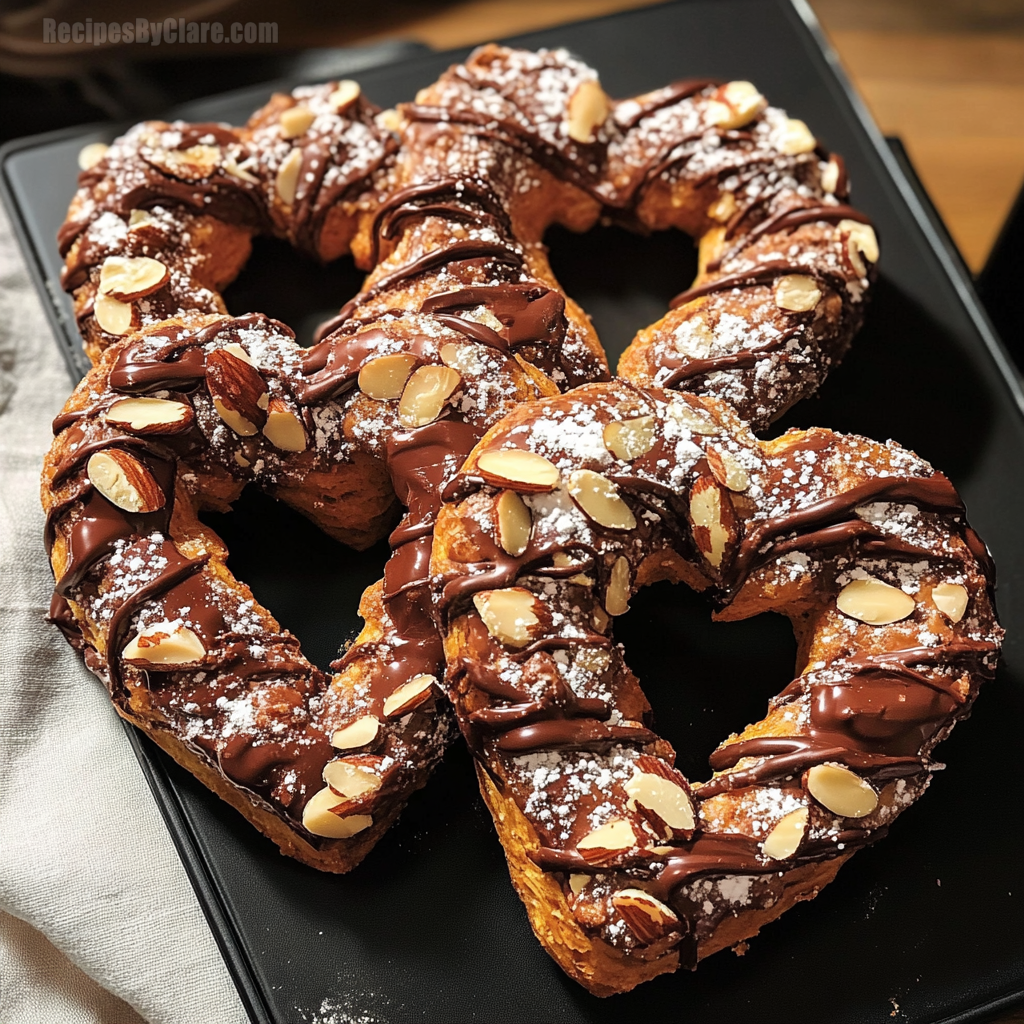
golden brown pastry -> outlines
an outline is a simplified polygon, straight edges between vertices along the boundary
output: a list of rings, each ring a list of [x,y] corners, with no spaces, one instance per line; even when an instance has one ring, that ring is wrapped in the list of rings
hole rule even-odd
[[[480,785],[535,932],[563,969],[595,994],[607,996],[741,942],[797,901],[812,898],[853,852],[884,835],[890,823],[923,793],[936,766],[932,750],[970,710],[981,683],[993,673],[1002,636],[990,600],[990,562],[947,478],[901,447],[814,428],[761,442],[724,402],[636,386],[624,379],[521,405],[488,432],[451,485],[436,527],[432,565],[445,641],[447,690],[477,764]],[[728,737],[711,756],[712,779],[693,785],[673,767],[674,751],[648,724],[650,707],[611,632],[637,588],[660,579],[683,581],[713,597],[722,621],[775,611],[791,618],[799,646],[796,678],[771,701],[764,719]],[[668,641],[664,657],[682,656]]]

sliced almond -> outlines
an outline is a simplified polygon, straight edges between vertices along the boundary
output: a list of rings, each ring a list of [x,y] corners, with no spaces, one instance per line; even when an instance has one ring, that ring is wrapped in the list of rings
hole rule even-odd
[[[796,852],[805,835],[808,818],[808,808],[801,807],[784,816],[769,833],[762,844],[762,851],[765,856],[778,860],[786,859]]]
[[[210,177],[221,162],[221,149],[217,146],[198,144],[183,150],[171,150],[157,149],[148,156],[148,161],[170,175],[189,181],[198,181]]]
[[[876,792],[867,782],[845,767],[833,764],[823,764],[812,767],[807,773],[806,780],[807,790],[815,800],[831,812],[842,817],[861,818],[873,812],[877,808],[878,800]]]
[[[301,452],[307,448],[307,436],[302,422],[293,410],[280,398],[272,398],[269,404],[266,421],[263,427],[263,433],[274,446],[282,451]]]
[[[383,713],[386,718],[396,718],[405,715],[426,701],[431,695],[434,687],[438,681],[433,675],[419,674],[397,688],[384,700]]]
[[[107,144],[100,142],[95,142],[86,145],[79,151],[77,160],[79,168],[84,171],[89,170],[101,161],[105,156],[109,148]]]
[[[134,318],[134,311],[132,305],[118,300],[108,295],[98,293],[94,302],[94,316],[99,326],[108,334],[119,336],[126,334],[132,329]]]
[[[394,108],[390,108],[380,112],[377,116],[377,123],[387,131],[397,134],[401,132],[403,121],[402,115]]]
[[[223,346],[221,350],[235,356],[250,366],[256,367],[256,364],[246,349],[245,350],[240,343],[234,342]]]
[[[671,779],[634,768],[634,775],[623,785],[631,803],[652,811],[672,830],[689,831],[695,828],[695,819],[692,802],[687,792]]]
[[[821,171],[820,180],[821,187],[824,192],[828,194],[834,194],[838,186],[840,170],[838,162],[832,157]]]
[[[335,839],[348,838],[370,827],[373,822],[372,816],[367,814],[356,814],[343,817],[332,812],[332,808],[343,805],[346,801],[341,800],[329,787],[325,787],[311,798],[303,811],[302,824],[312,834]]]
[[[532,528],[532,517],[529,509],[520,496],[514,491],[506,489],[500,494],[496,503],[496,510],[499,542],[507,553],[517,558],[525,552],[529,544]]]
[[[104,420],[110,424],[140,435],[161,434],[176,434],[188,429],[194,418],[192,407],[187,402],[146,397],[120,399],[109,407],[103,415]]]
[[[252,157],[247,157],[240,165],[234,156],[228,156],[224,161],[224,169],[226,173],[234,177],[252,184],[259,184],[260,180],[252,171],[256,165]]]
[[[866,258],[872,264],[877,263],[880,253],[877,237],[874,230],[870,225],[848,219],[838,222],[837,229],[841,236],[846,234],[847,242],[847,255],[856,273],[862,277],[866,276],[868,269],[864,261]]]
[[[879,626],[902,620],[914,612],[915,600],[902,590],[873,578],[854,580],[846,585],[837,596],[836,603],[840,611],[853,618],[870,625]]]
[[[344,759],[337,759],[327,763],[322,772],[323,781],[340,796],[352,799],[363,797],[380,789],[383,781],[375,772],[361,765],[354,764]]]
[[[426,425],[437,419],[451,395],[461,383],[461,376],[457,371],[446,366],[432,364],[419,367],[413,372],[405,386],[399,404],[399,420],[405,426],[414,428]]]
[[[296,197],[300,172],[303,161],[303,154],[301,149],[293,148],[281,164],[278,170],[275,180],[276,192],[283,203],[290,206],[294,203]]]
[[[373,742],[377,738],[381,724],[377,718],[371,715],[361,717],[348,725],[334,731],[331,737],[331,744],[335,749],[344,750],[362,747]]]
[[[608,423],[603,430],[604,445],[618,458],[625,461],[633,461],[650,451],[654,444],[656,420],[653,415],[637,417],[623,421],[613,421]]]
[[[360,369],[357,380],[360,390],[370,398],[382,401],[392,400],[401,397],[409,377],[419,360],[411,353],[397,353],[376,358],[369,361]]]
[[[737,538],[734,514],[731,503],[715,481],[703,475],[694,483],[690,496],[689,509],[695,543],[710,565],[717,569],[721,567],[726,551]]]
[[[681,398],[671,403],[667,410],[667,416],[683,428],[699,435],[715,435],[721,432],[720,426],[708,415],[695,409]]]
[[[523,588],[507,588],[498,590],[484,591],[474,594],[473,603],[490,635],[503,643],[516,648],[524,647],[532,641],[541,625],[541,617],[538,613],[539,606],[534,594]]]
[[[128,226],[130,230],[142,229],[154,227],[158,227],[158,221],[151,214],[148,210],[137,208],[131,210],[129,217]]]
[[[580,873],[571,873],[569,877],[569,888],[576,897],[584,889],[591,879],[591,875]]]
[[[576,503],[588,517],[599,525],[609,529],[624,530],[631,530],[636,527],[637,521],[630,507],[621,497],[617,485],[602,474],[589,470],[577,470],[570,475],[567,484],[568,491]]]
[[[822,294],[813,278],[805,275],[791,274],[779,278],[776,282],[774,290],[775,303],[781,309],[794,312],[804,312],[812,310],[816,307],[821,298]]]
[[[203,643],[193,631],[179,622],[164,621],[150,626],[136,634],[128,643],[122,651],[122,658],[132,661],[143,661],[158,665],[189,664],[200,661],[206,653]]]
[[[718,482],[733,492],[741,493],[750,487],[750,478],[747,469],[729,452],[708,446],[705,453],[712,474]]]
[[[678,928],[680,924],[678,917],[670,908],[644,890],[630,888],[620,890],[613,895],[611,902],[625,921],[630,930],[641,944],[649,945],[659,940]]]
[[[336,112],[340,113],[359,97],[361,91],[358,83],[352,80],[340,80],[336,87],[328,97],[328,102]]]
[[[611,108],[608,99],[597,80],[586,80],[578,85],[569,100],[567,110],[567,135],[576,142],[585,144],[595,142],[595,131],[605,123]]]
[[[207,386],[219,416],[237,435],[245,437],[255,435],[266,422],[269,397],[265,381],[246,354],[245,358],[227,348],[213,350],[207,355],[206,370]]]
[[[233,458],[237,465],[243,468],[247,468],[251,466],[251,462],[239,451],[235,451],[233,454]]]
[[[87,475],[96,490],[117,507],[132,513],[149,513],[162,508],[166,503],[167,497],[157,483],[149,469],[127,452],[113,448],[91,454],[87,464]]]
[[[503,449],[495,451],[486,451],[477,458],[476,467],[489,482],[518,485],[517,490],[529,492],[549,491],[558,484],[560,477],[558,469],[547,459],[539,454],[519,449]]]
[[[636,846],[638,841],[629,820],[620,818],[611,820],[584,836],[577,844],[577,850],[588,863],[599,864],[606,863],[614,859],[615,855]]]
[[[169,270],[161,261],[148,257],[126,257],[112,256],[105,259],[100,270],[99,293],[109,295],[122,302],[128,302],[151,294],[163,286],[169,278]]]
[[[797,155],[813,151],[817,144],[817,140],[803,121],[798,119],[788,119],[779,133],[779,148],[782,153],[788,155]]]
[[[749,123],[766,107],[766,101],[753,84],[747,81],[731,81],[717,90],[712,100],[708,103],[706,115],[708,123],[724,129],[737,128]]]
[[[627,558],[621,556],[616,559],[611,571],[604,604],[609,615],[616,616],[624,614],[629,608],[628,604],[631,584],[629,563]]]
[[[596,631],[603,634],[609,627],[611,620],[606,611],[599,605],[595,605],[592,611],[592,622]]]
[[[315,120],[316,115],[307,106],[297,105],[282,112],[279,119],[283,138],[290,140],[305,134]]]
[[[931,593],[933,604],[953,623],[960,622],[965,613],[969,598],[967,589],[960,584],[942,583],[933,588]]]

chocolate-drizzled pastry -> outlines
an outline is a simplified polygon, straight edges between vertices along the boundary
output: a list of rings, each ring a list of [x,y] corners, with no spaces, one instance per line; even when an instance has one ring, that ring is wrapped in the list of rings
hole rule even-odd
[[[438,521],[431,567],[447,655],[446,689],[475,756],[480,785],[535,932],[563,969],[597,995],[617,993],[746,939],[797,901],[813,897],[853,852],[883,836],[891,822],[923,793],[936,766],[933,749],[970,710],[980,686],[994,671],[1002,636],[991,605],[991,565],[948,478],[900,446],[812,428],[760,442],[726,403],[615,381],[521,406],[489,431],[450,486]],[[648,728],[650,706],[612,638],[612,624],[639,586],[667,577],[705,591],[726,621],[774,610],[791,618],[799,641],[797,677],[771,701],[764,719],[732,735],[711,755],[712,779],[692,784],[675,767],[672,747]]]
[[[60,239],[79,322],[96,367],[59,415],[44,477],[48,545],[58,582],[52,618],[110,688],[115,705],[291,854],[324,869],[347,870],[361,859],[430,771],[452,732],[450,711],[438,692],[445,657],[430,607],[429,559],[441,493],[485,431],[521,402],[608,377],[606,361],[587,318],[556,284],[541,239],[550,222],[583,231],[605,215],[642,230],[675,226],[702,236],[703,268],[694,293],[631,347],[629,359],[671,388],[726,396],[762,424],[814,387],[850,339],[877,252],[863,217],[846,206],[842,163],[818,150],[806,128],[769,107],[750,85],[687,81],[617,104],[604,95],[592,70],[561,51],[531,53],[488,46],[396,111],[380,112],[348,81],[276,96],[246,127],[149,123],[131,131],[84,173]],[[362,548],[389,532],[393,555],[359,607],[367,626],[327,676],[304,660],[295,642],[226,570],[224,546],[195,519],[198,507],[225,509],[250,481],[292,505],[338,539]],[[228,317],[218,291],[237,273],[257,232],[273,232],[322,260],[350,251],[371,274],[308,351],[297,348],[289,328],[256,313]],[[501,737],[502,750],[523,751],[537,744],[650,740],[645,727],[610,720],[611,711],[552,682],[559,722],[532,706]]]

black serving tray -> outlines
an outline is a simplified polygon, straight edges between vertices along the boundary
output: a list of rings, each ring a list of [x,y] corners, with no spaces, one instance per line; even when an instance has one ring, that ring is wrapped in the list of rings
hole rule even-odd
[[[534,941],[474,785],[468,755],[456,745],[433,779],[363,865],[346,877],[324,876],[286,859],[239,817],[133,731],[133,742],[253,1021],[609,1022],[643,1020],[800,1024],[976,1021],[1024,998],[1024,938],[1019,844],[1011,835],[1024,807],[1016,727],[1024,711],[1024,541],[1019,526],[1024,500],[1024,397],[952,245],[866,115],[802,0],[692,0],[536,33],[514,41],[525,46],[566,46],[594,64],[612,95],[629,95],[691,75],[750,79],[848,160],[856,204],[874,217],[882,245],[880,276],[865,328],[818,398],[799,404],[786,421],[899,439],[951,474],[999,565],[1001,618],[1008,631],[1003,667],[972,716],[940,750],[950,769],[937,775],[927,798],[900,819],[886,840],[860,853],[816,900],[793,909],[754,940],[742,960],[725,951],[689,973],[663,977],[627,995],[599,1001],[565,978]],[[770,615],[744,623],[712,625],[706,605],[683,589],[658,585],[639,597],[618,631],[688,775],[707,777],[706,755],[729,732],[762,715],[766,699],[790,679],[795,649],[787,621]],[[304,520],[259,495],[246,496],[231,517],[209,517],[231,546],[233,567],[322,665],[356,629],[357,596],[382,570],[384,550],[355,554],[325,539]],[[655,319],[695,271],[692,245],[678,234],[636,239],[612,227],[580,237],[554,230],[549,237],[555,271],[592,316],[615,357],[637,328]],[[1,156],[4,193],[69,365],[82,369],[53,239],[75,182],[75,155],[83,142],[112,135],[112,125],[12,143]],[[226,295],[230,308],[279,314],[308,337],[311,324],[354,294],[360,279],[349,264],[317,268],[267,241]],[[384,106],[408,98],[466,51],[420,57],[359,73],[365,93]],[[202,115],[240,122],[260,100],[250,94],[207,101]]]

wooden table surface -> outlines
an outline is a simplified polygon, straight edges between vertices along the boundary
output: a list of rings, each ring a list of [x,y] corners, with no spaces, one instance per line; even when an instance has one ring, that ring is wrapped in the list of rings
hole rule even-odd
[[[844,66],[885,134],[900,135],[922,180],[972,271],[980,270],[1024,180],[1024,0],[810,0]],[[438,49],[469,44],[643,5],[646,0],[470,0],[424,14],[411,8],[391,9],[387,29],[380,26],[364,11],[363,20],[347,41],[395,37],[416,38]],[[1024,1024],[1024,1008],[993,1016],[993,1024]]]

